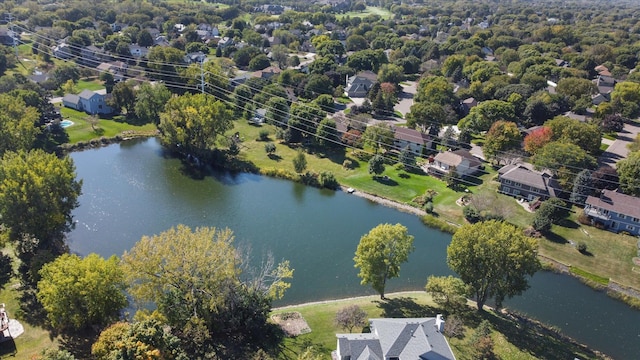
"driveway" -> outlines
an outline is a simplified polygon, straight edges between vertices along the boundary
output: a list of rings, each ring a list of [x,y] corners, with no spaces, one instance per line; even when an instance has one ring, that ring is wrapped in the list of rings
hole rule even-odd
[[[617,135],[616,139],[599,158],[599,163],[602,165],[609,165],[614,167],[617,162],[627,157],[629,150],[627,146],[634,140],[640,131],[640,125],[634,123],[632,124],[626,123],[622,131]]]
[[[417,91],[417,87],[416,82],[411,81],[404,84],[400,84],[403,90],[399,97],[399,102],[394,106],[394,110],[400,112],[403,116],[407,114],[410,110],[410,109],[413,104],[413,99]]]

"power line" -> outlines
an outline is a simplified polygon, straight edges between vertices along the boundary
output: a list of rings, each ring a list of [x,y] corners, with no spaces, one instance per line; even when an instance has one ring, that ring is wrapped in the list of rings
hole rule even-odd
[[[180,79],[185,79],[185,77],[174,73],[170,73],[163,71],[150,71],[147,67],[147,70],[143,70],[133,69],[141,74],[147,74],[161,76],[168,76]],[[164,83],[173,88],[179,88],[191,91],[199,90],[199,87],[190,87],[183,83],[167,81]],[[175,64],[160,62],[147,62],[146,63],[153,63],[162,66],[168,66],[181,67],[186,69],[192,67],[188,65]],[[232,94],[229,89],[222,88],[216,85],[206,82],[207,85],[214,88],[227,95]],[[318,136],[306,130],[307,129],[292,127],[305,135]],[[211,75],[215,77],[219,77],[227,81],[230,79],[221,75],[207,71],[206,72],[207,75]],[[347,118],[351,118],[352,122],[360,123],[366,126],[366,123],[358,119],[352,117],[345,114]],[[127,61],[132,58],[123,57],[116,55],[111,55],[112,58],[119,59],[123,59]],[[53,51],[53,47],[47,44],[36,42],[39,46],[41,45]],[[296,117],[304,123],[310,123],[312,120]],[[51,39],[39,34],[31,33],[41,38],[51,41]],[[257,93],[266,93],[261,89],[249,88]],[[78,64],[78,66],[98,71],[98,70],[85,65]],[[324,139],[345,146],[341,142],[331,139]],[[244,98],[240,97],[244,100],[255,103],[253,99]],[[223,99],[224,101],[232,106],[238,105]],[[470,178],[480,179],[480,178],[471,174]],[[286,122],[279,122],[279,125],[286,126]],[[305,103],[297,103],[302,106],[310,106]],[[280,112],[280,110],[271,108],[271,110]],[[267,104],[257,104],[263,107]],[[201,79],[201,88],[203,88],[202,80],[202,76]],[[201,76],[205,73],[201,69]],[[434,141],[436,144],[445,145],[440,143]],[[467,184],[471,185],[474,183],[466,182]],[[354,147],[346,147],[361,150]],[[385,160],[391,160],[387,156]],[[395,147],[393,148],[397,150],[402,150]],[[417,170],[420,167],[414,166]],[[207,93],[214,96],[216,94]],[[80,49],[78,46],[74,48]],[[390,136],[387,140],[391,140]],[[596,190],[594,187],[590,189]],[[581,170],[581,168],[574,168]]]

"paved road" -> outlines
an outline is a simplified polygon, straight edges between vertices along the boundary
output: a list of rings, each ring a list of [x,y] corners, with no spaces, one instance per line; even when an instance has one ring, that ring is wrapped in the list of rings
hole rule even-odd
[[[618,135],[616,139],[599,158],[600,165],[609,165],[615,167],[615,164],[620,160],[626,158],[629,152],[627,145],[633,142],[633,141],[640,132],[640,125],[636,124],[625,124],[623,130]]]

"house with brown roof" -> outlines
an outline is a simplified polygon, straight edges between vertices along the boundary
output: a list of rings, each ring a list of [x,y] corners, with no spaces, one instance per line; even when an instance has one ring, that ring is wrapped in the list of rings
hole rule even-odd
[[[394,147],[399,150],[404,149],[408,147],[411,152],[417,155],[421,155],[423,150],[423,149],[432,147],[431,146],[432,141],[429,135],[416,130],[404,127],[394,127]]]
[[[599,196],[588,196],[585,205],[584,212],[591,220],[593,224],[598,223],[602,225],[607,229],[614,232],[620,232],[624,231],[636,236],[640,235],[640,198],[628,195],[616,191],[604,189]]]
[[[469,151],[462,149],[458,150],[438,153],[433,159],[433,162],[430,163],[427,170],[429,174],[440,177],[445,175],[451,171],[455,167],[455,171],[462,177],[471,175],[480,170],[482,164],[481,160],[474,156]]]
[[[550,173],[535,171],[531,164],[515,164],[507,165],[498,170],[499,192],[508,195],[516,197],[521,197],[531,201],[537,198],[543,201],[551,197],[557,197],[557,193],[559,186]]]

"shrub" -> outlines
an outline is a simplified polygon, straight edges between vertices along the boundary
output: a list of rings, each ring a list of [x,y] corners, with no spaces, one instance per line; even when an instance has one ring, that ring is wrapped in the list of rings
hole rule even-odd
[[[579,252],[584,254],[585,253],[587,252],[587,244],[585,242],[581,241],[579,241],[576,247]]]
[[[333,173],[328,171],[324,171],[319,174],[318,181],[320,186],[326,188],[334,190],[338,188],[339,184]]]
[[[343,168],[350,170],[354,168],[353,167],[354,163],[349,159],[345,159],[342,164]]]
[[[275,153],[276,149],[276,147],[274,143],[270,142],[268,143],[266,143],[264,149],[265,147],[265,151],[267,154],[271,154]]]
[[[434,207],[433,202],[430,201],[426,203],[424,207],[425,211],[429,214],[433,213]]]
[[[577,220],[580,224],[585,225],[591,225],[591,221],[588,215],[587,216],[583,209],[578,215],[577,218]]]
[[[468,222],[473,224],[482,220],[482,217],[480,213],[475,207],[469,206],[465,206],[463,209],[463,214],[465,218]]]
[[[269,139],[269,131],[265,129],[263,129],[259,131],[259,136],[258,140],[261,141],[268,141]]]
[[[457,227],[451,224],[432,215],[426,215],[421,217],[422,222],[427,226],[438,230],[452,234],[457,230]]]
[[[359,150],[354,150],[352,153],[354,157],[361,161],[369,161],[373,156],[374,155],[370,153],[365,151]]]

